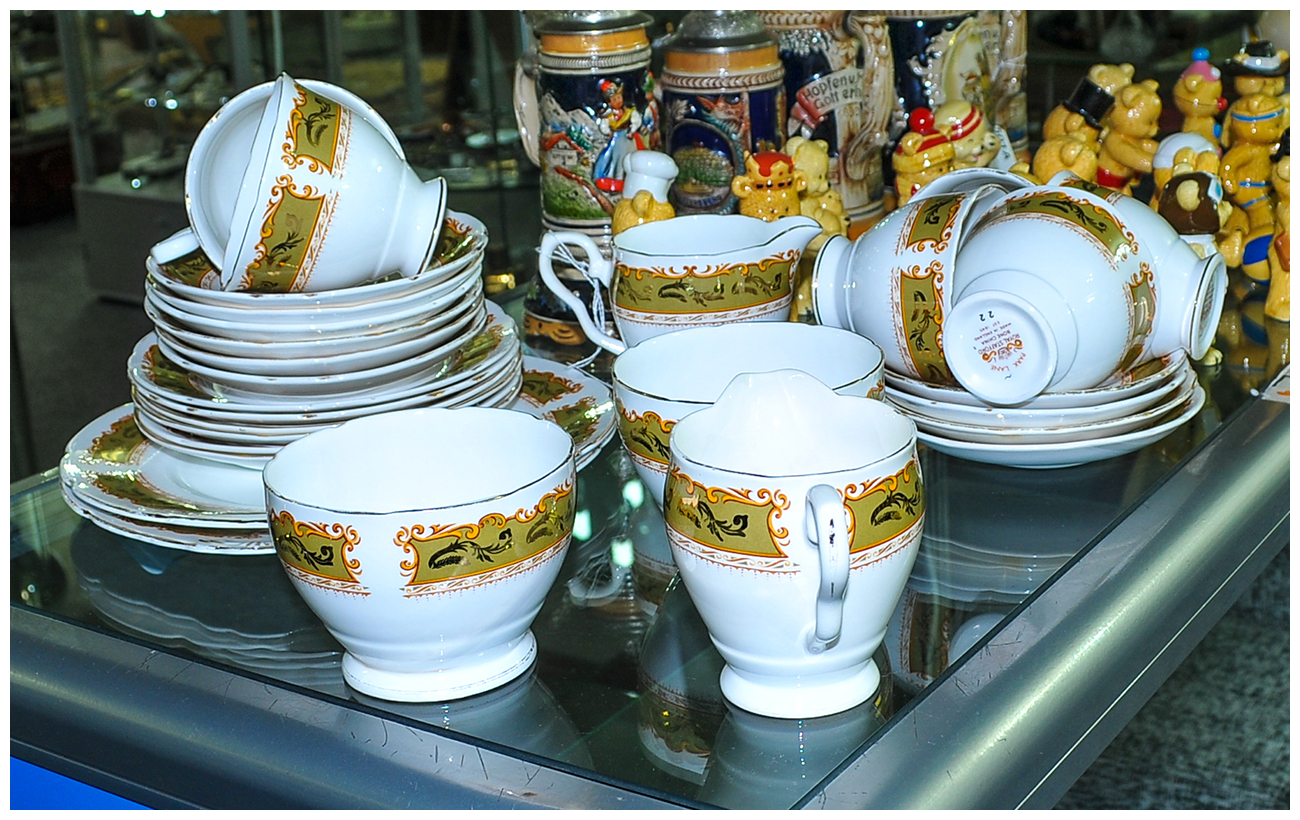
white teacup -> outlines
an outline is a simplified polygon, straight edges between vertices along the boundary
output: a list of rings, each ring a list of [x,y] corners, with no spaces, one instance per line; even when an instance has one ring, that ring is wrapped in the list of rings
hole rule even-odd
[[[726,665],[719,682],[726,698],[742,709],[769,717],[806,718],[842,712],[872,697],[881,680],[873,659],[919,550],[925,505],[913,423],[884,402],[839,395],[804,372],[787,370],[738,376],[714,405],[678,422],[669,439],[672,455],[665,495],[665,522],[679,573]]]
[[[433,256],[446,209],[446,181],[441,177],[424,183],[375,126],[349,108],[281,74],[262,112],[249,163],[235,204],[229,238],[221,258],[222,289],[294,292],[326,290],[365,283],[395,272],[410,278],[424,270]]]
[[[217,266],[222,262],[234,219],[234,211],[242,180],[249,165],[261,116],[276,87],[276,81],[269,81],[240,92],[223,105],[201,129],[190,152],[185,172],[186,210],[200,247]],[[381,134],[398,156],[404,159],[402,146],[386,121],[370,106],[350,91],[336,85],[313,79],[298,79],[298,83],[314,92],[337,102],[368,122]]]
[[[957,385],[944,358],[943,325],[950,305],[957,254],[967,224],[980,215],[989,204],[1006,193],[1006,188],[980,183],[974,189],[918,195],[853,241],[843,237],[831,237],[822,247],[814,264],[813,281],[815,315],[819,324],[851,330],[876,342],[883,350],[888,369],[931,383]],[[975,181],[986,179],[985,169],[968,169],[976,172]]]
[[[574,449],[571,437],[559,425],[516,411],[477,407],[396,411],[360,418],[306,436],[283,447],[263,470],[270,527],[279,558],[295,588],[344,648],[343,677],[356,691],[387,700],[412,702],[456,699],[495,688],[525,673],[536,656],[536,642],[529,628],[560,569],[571,538],[576,505]]]
[[[739,373],[794,369],[809,373],[841,395],[884,398],[884,359],[880,348],[869,339],[843,329],[790,322],[762,322],[712,326],[675,331],[643,341],[618,356],[612,369],[621,440],[650,496],[662,509],[664,484],[670,458],[669,437],[674,425],[686,416],[711,405]]]
[[[805,247],[822,229],[810,216],[784,217],[772,222],[741,215],[706,214],[681,217],[633,226],[612,237],[613,261],[606,260],[592,238],[577,232],[547,232],[539,249],[539,272],[545,285],[574,312],[581,327],[592,341],[616,354],[653,336],[685,328],[751,321],[785,321],[793,297],[792,280]],[[561,245],[578,245],[586,256],[586,276],[609,290],[615,324],[622,339],[607,335],[602,322],[595,322],[588,308],[555,274],[552,261]]]
[[[1196,358],[1204,355],[1213,337],[1226,281],[1223,259],[1218,253],[1203,261],[1152,213],[1152,219],[1133,218],[1087,188],[1048,185],[1009,194],[993,204],[983,218],[966,234],[957,258],[958,279],[944,324],[944,356],[952,373],[968,391],[990,404],[1015,405],[1050,389],[1056,392],[1091,388],[1138,363],[1184,349]]]

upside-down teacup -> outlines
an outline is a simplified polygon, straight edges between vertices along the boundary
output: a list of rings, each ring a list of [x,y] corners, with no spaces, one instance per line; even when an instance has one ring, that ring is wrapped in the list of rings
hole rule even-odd
[[[423,272],[434,253],[446,206],[446,183],[442,177],[423,182],[376,126],[346,106],[282,74],[275,82],[259,122],[251,156],[235,201],[229,239],[222,253],[221,284],[225,290],[299,291],[326,290],[364,283],[397,271],[409,278]]]
[[[885,217],[853,242],[844,237],[831,237],[821,248],[813,270],[814,311],[818,324],[847,329],[870,338],[882,348],[888,369],[931,383],[957,385],[944,358],[943,323],[951,303],[955,261],[968,222],[1008,189],[983,183],[971,191],[958,191],[918,196]]]
[[[944,323],[944,357],[952,373],[965,389],[990,404],[1008,405],[1027,401],[1045,390],[1066,391],[1091,388],[1135,364],[1183,349],[1196,358],[1203,356],[1212,340],[1226,282],[1220,254],[1204,260],[1157,228],[1159,219],[1138,221],[1093,192],[1080,187],[1048,185],[1004,195],[968,232],[956,259],[959,276]]]
[[[806,718],[842,712],[872,697],[881,680],[873,659],[919,550],[925,507],[914,423],[882,401],[838,395],[805,372],[786,370],[738,376],[715,404],[678,422],[669,439],[672,455],[665,495],[665,523],[679,574],[726,665],[719,679],[723,695],[739,708],[769,717]]]
[[[713,404],[738,374],[788,369],[803,370],[842,395],[884,398],[884,362],[880,347],[867,338],[843,329],[790,322],[753,322],[679,330],[646,340],[618,355],[613,366],[614,392],[621,440],[649,494],[662,509],[665,478],[670,458],[669,437],[675,424],[688,415]]]
[[[793,298],[791,281],[806,245],[822,231],[820,225],[809,216],[783,217],[772,222],[742,215],[703,214],[646,223],[629,228],[613,237],[613,261],[605,259],[593,239],[578,232],[547,232],[539,250],[539,272],[546,286],[573,311],[581,327],[592,341],[616,354],[653,336],[685,328],[751,321],[785,321]],[[610,290],[613,318],[621,339],[612,338],[582,301],[555,274],[553,261],[560,246],[579,245],[586,257],[586,276]]]
[[[571,538],[576,506],[574,449],[570,435],[554,423],[512,410],[473,408],[400,410],[357,419],[307,435],[283,447],[263,469],[268,517],[277,554],[294,587],[347,652],[341,665],[345,681],[359,692],[386,700],[415,702],[461,698],[500,686],[526,672],[537,654],[530,627],[558,573]]]

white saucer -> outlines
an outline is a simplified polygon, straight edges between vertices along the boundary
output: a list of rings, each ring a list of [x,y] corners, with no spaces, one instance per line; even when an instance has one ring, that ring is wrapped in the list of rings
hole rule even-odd
[[[886,386],[886,398],[901,411],[917,420],[933,421],[1000,429],[1019,428],[1054,428],[1107,421],[1141,412],[1173,394],[1196,376],[1189,363],[1184,365],[1173,378],[1156,384],[1149,390],[1117,400],[1089,406],[1052,408],[1015,408],[961,404],[917,397],[906,391]]]
[[[523,358],[524,382],[519,397],[511,407],[560,424],[572,436],[578,451],[578,469],[585,467],[617,431],[612,393],[609,387],[599,380],[580,370],[561,363],[526,354]]]
[[[1082,407],[1117,401],[1150,390],[1162,381],[1172,378],[1186,362],[1186,355],[1182,350],[1161,359],[1140,365],[1107,384],[1087,390],[1043,393],[1015,407],[1029,409],[1054,409]],[[989,406],[962,388],[928,384],[886,369],[885,374],[886,385],[920,398],[976,407]]]
[[[1205,402],[1205,392],[1198,384],[1182,410],[1173,418],[1148,428],[1120,435],[1082,441],[1027,445],[1015,444],[991,444],[957,441],[945,437],[918,431],[918,440],[939,451],[955,457],[1005,466],[1035,469],[1049,469],[1073,466],[1125,455],[1158,441],[1195,416]]]
[[[125,404],[96,418],[70,440],[60,466],[61,478],[77,493],[99,506],[130,518],[188,522],[195,526],[208,519],[238,523],[265,520],[265,495],[260,473],[237,470],[205,459],[178,457],[144,438],[138,427],[133,404]]]
[[[75,512],[104,529],[121,536],[164,547],[204,553],[223,554],[230,553],[253,554],[266,554],[275,552],[269,529],[240,531],[219,530],[166,524],[150,525],[137,520],[114,516],[82,503],[65,483],[60,486],[66,503]]]
[[[1116,436],[1151,426],[1177,410],[1189,399],[1197,386],[1197,382],[1193,379],[1180,379],[1178,392],[1164,398],[1154,406],[1115,418],[1081,424],[1047,428],[1017,427],[1000,428],[941,421],[908,413],[918,430],[950,439],[974,443],[1030,445],[1092,440]]]

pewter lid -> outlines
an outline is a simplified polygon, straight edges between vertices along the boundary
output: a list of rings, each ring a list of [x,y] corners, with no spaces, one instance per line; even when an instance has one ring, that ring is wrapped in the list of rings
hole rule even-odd
[[[724,51],[739,51],[773,46],[778,43],[767,30],[758,15],[751,11],[741,10],[698,10],[689,12],[683,17],[677,29],[664,43],[663,50],[684,53],[698,53]]]
[[[644,28],[653,22],[653,17],[643,12],[632,10],[569,10],[567,11],[543,11],[526,13],[530,23],[536,35],[602,34]]]

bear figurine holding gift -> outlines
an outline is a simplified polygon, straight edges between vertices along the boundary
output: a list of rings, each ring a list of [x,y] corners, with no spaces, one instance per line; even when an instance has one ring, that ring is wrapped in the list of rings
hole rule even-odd
[[[797,169],[789,154],[773,151],[763,151],[753,154],[745,152],[746,174],[735,177],[732,182],[732,190],[739,200],[739,214],[774,222],[781,217],[800,215],[799,193],[807,187],[807,180],[803,172]]]
[[[1193,61],[1180,77],[1173,90],[1173,97],[1176,108],[1184,115],[1182,132],[1199,134],[1216,143],[1220,140],[1221,128],[1216,118],[1227,108],[1227,100],[1222,96],[1223,86],[1220,70],[1208,62],[1209,50],[1202,48],[1193,50]]]
[[[909,124],[912,130],[903,135],[892,158],[892,166],[895,172],[895,187],[898,198],[897,206],[905,205],[922,186],[953,169],[954,147],[950,141],[936,129],[934,113],[926,108],[919,108],[912,111],[909,117]]]
[[[1128,195],[1140,174],[1151,172],[1152,161],[1159,146],[1154,138],[1158,132],[1162,106],[1157,80],[1149,79],[1127,86],[1120,91],[1107,119],[1110,129],[1102,138],[1102,147],[1098,159],[1097,183]]]

